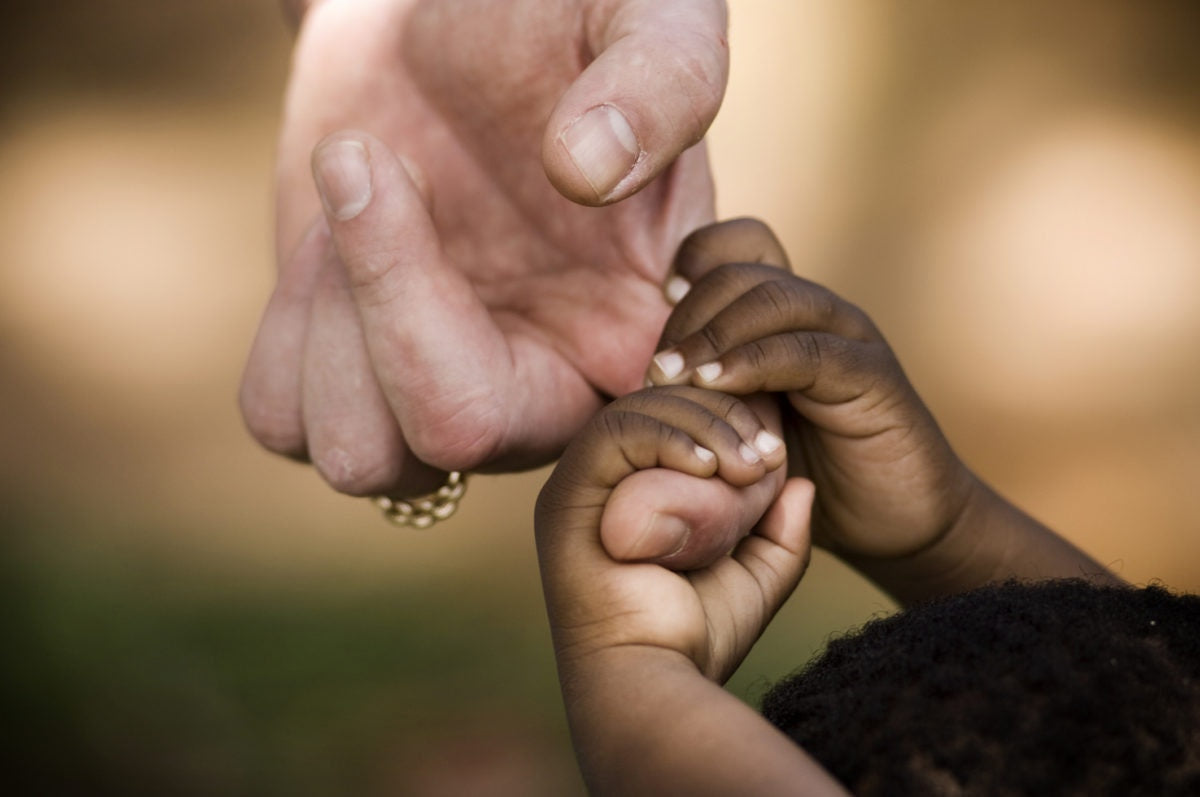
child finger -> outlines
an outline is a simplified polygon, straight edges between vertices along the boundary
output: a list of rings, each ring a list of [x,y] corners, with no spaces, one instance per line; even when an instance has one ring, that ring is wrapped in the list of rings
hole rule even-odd
[[[732,558],[749,576],[761,599],[761,605],[766,615],[761,619],[761,628],[765,625],[791,594],[806,570],[811,554],[811,514],[815,492],[814,484],[806,479],[792,478],[785,484],[779,497],[764,516],[753,533],[744,538],[733,551]]]
[[[717,473],[725,480],[735,485],[747,485],[759,481],[769,467],[760,450],[761,445],[772,457],[771,468],[782,464],[782,442],[775,438],[774,445],[759,418],[740,401],[732,397],[693,387],[648,390],[633,394],[621,400],[623,408],[648,415],[687,434],[699,445],[715,453],[717,460]]]
[[[725,681],[741,661],[775,614],[792,593],[807,569],[811,552],[811,511],[815,490],[811,481],[795,478],[787,481],[780,494],[752,533],[740,541],[729,558],[718,562],[713,567],[691,574],[691,581],[705,606],[743,606],[740,612],[708,611],[712,644],[706,674],[718,682]]]
[[[627,477],[637,472],[660,467],[704,479],[717,472],[717,455],[680,429],[653,416],[626,409],[618,401],[598,413],[569,445],[539,494],[536,504],[535,527],[539,550],[550,556],[560,544],[585,544],[600,549],[599,539],[591,539],[591,530],[598,529],[605,506],[614,488]],[[571,543],[577,537],[585,542]]]
[[[648,392],[652,395],[661,394],[683,397],[704,407],[709,412],[731,426],[741,438],[742,444],[751,447],[762,459],[767,470],[771,470],[783,464],[786,454],[782,440],[768,425],[777,415],[777,408],[771,400],[763,398],[738,398],[727,393],[693,386],[684,385],[667,387]],[[743,452],[744,458],[752,462],[749,452]]]
[[[712,449],[696,440],[681,428],[636,410],[614,407],[600,413],[577,442],[572,444],[564,458],[586,460],[594,485],[608,491],[632,472],[657,467],[666,467],[695,476],[708,477],[717,472],[717,455]]]
[[[727,263],[708,272],[682,299],[668,318],[655,351],[662,352],[701,329],[721,311],[759,284],[776,280],[785,274],[776,267],[755,263]],[[671,379],[668,362],[662,362],[657,370],[652,366],[650,374],[658,383],[669,384]]]
[[[694,231],[679,245],[666,286],[667,297],[674,305],[701,279],[715,268],[727,263],[762,263],[790,271],[790,264],[782,245],[769,227],[759,219],[744,217],[711,224]]]
[[[903,376],[898,363],[882,341],[860,341],[822,332],[798,331],[763,338],[733,349],[714,360],[701,364],[695,369],[693,378],[698,386],[737,394],[748,394],[758,392],[798,392],[819,403],[839,404],[856,399],[873,390],[902,381]]]
[[[750,286],[740,295],[728,302],[701,326],[654,356],[650,372],[663,380],[689,382],[691,369],[710,363],[729,351],[758,339],[795,330],[811,330],[834,334],[857,340],[876,340],[880,336],[864,312],[827,289],[803,279],[775,271],[775,278],[762,280]],[[727,271],[723,269],[713,273],[715,277]]]

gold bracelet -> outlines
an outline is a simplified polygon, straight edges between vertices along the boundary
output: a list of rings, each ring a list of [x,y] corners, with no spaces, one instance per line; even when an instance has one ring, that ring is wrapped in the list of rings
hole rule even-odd
[[[407,499],[394,499],[384,496],[375,497],[373,501],[380,509],[387,520],[395,525],[422,529],[426,529],[454,514],[466,488],[466,475],[454,470],[448,474],[446,482],[434,492],[423,496]]]

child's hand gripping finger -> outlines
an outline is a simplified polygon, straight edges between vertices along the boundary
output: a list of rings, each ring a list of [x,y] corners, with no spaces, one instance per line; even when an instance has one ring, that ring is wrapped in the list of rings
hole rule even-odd
[[[620,561],[653,561],[679,571],[706,566],[729,552],[780,495],[787,474],[782,470],[772,471],[749,487],[737,488],[722,480],[689,479],[677,471],[654,469],[632,474],[615,489],[605,510],[602,537],[606,551]],[[753,219],[742,219],[707,228],[689,237],[675,255],[672,278],[666,285],[667,298],[674,303],[688,286],[688,278],[721,262],[752,261],[787,267],[786,252],[765,226]],[[752,442],[756,450],[769,460],[781,446],[778,401],[773,395],[742,396],[763,421],[766,431]],[[720,234],[711,235],[704,232],[720,228]]]
[[[656,384],[691,384],[742,395],[763,391],[785,392],[796,415],[785,419],[791,469],[809,477],[816,485],[814,540],[844,555],[891,559],[918,551],[936,541],[958,518],[972,490],[973,477],[953,452],[908,381],[888,344],[865,313],[827,290],[777,267],[756,262],[755,252],[775,252],[779,245],[766,227],[749,219],[704,227],[683,244],[675,269],[691,287],[670,316],[648,376]],[[752,256],[729,260],[744,251]]]
[[[752,534],[744,538],[730,554],[705,569],[681,574],[650,563],[617,563],[605,551],[600,536],[603,512],[614,488],[626,477],[645,469],[667,468],[697,479],[717,478],[737,487],[751,486],[784,462],[783,450],[750,463],[742,451],[763,427],[757,417],[741,402],[719,393],[687,387],[650,389],[619,399],[596,416],[568,448],[539,496],[536,517],[537,544],[549,615],[560,667],[569,670],[606,649],[640,646],[679,653],[710,678],[723,680],[734,670],[771,617],[799,581],[809,557],[808,512],[812,486],[805,480],[792,480]]]

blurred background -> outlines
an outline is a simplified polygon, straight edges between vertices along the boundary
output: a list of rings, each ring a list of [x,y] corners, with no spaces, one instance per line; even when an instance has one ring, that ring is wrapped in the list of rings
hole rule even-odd
[[[309,469],[263,453],[244,432],[234,404],[239,371],[272,282],[270,195],[273,147],[292,37],[273,0],[209,0],[203,3],[61,0],[14,4],[0,33],[0,443],[2,554],[5,779],[32,794],[563,795],[581,792],[563,722],[532,549],[532,501],[546,473],[476,479],[458,517],[427,534],[388,527],[366,502],[332,494]],[[862,305],[887,333],[913,380],[968,463],[1000,490],[1131,581],[1200,591],[1200,52],[1200,6],[1185,2],[939,3],[731,0],[733,72],[725,106],[710,135],[721,215],[759,215],[780,230],[797,269]],[[884,595],[819,553],[798,593],[729,687],[750,701],[838,633],[894,608]]]

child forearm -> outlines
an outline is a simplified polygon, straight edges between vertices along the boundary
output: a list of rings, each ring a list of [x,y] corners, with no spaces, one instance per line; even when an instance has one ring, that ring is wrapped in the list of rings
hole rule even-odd
[[[581,768],[591,794],[597,795],[683,794],[692,795],[845,795],[844,789],[815,762],[754,710],[702,675],[691,661],[677,652],[645,646],[623,646],[592,653],[583,660],[558,662],[568,717]]]
[[[906,605],[1008,579],[1029,580],[1080,577],[1100,583],[1121,584],[1121,579],[1061,536],[1023,512],[976,478],[971,495],[955,522],[929,546],[914,554],[899,559],[875,559],[845,556],[846,561],[881,588]]]

